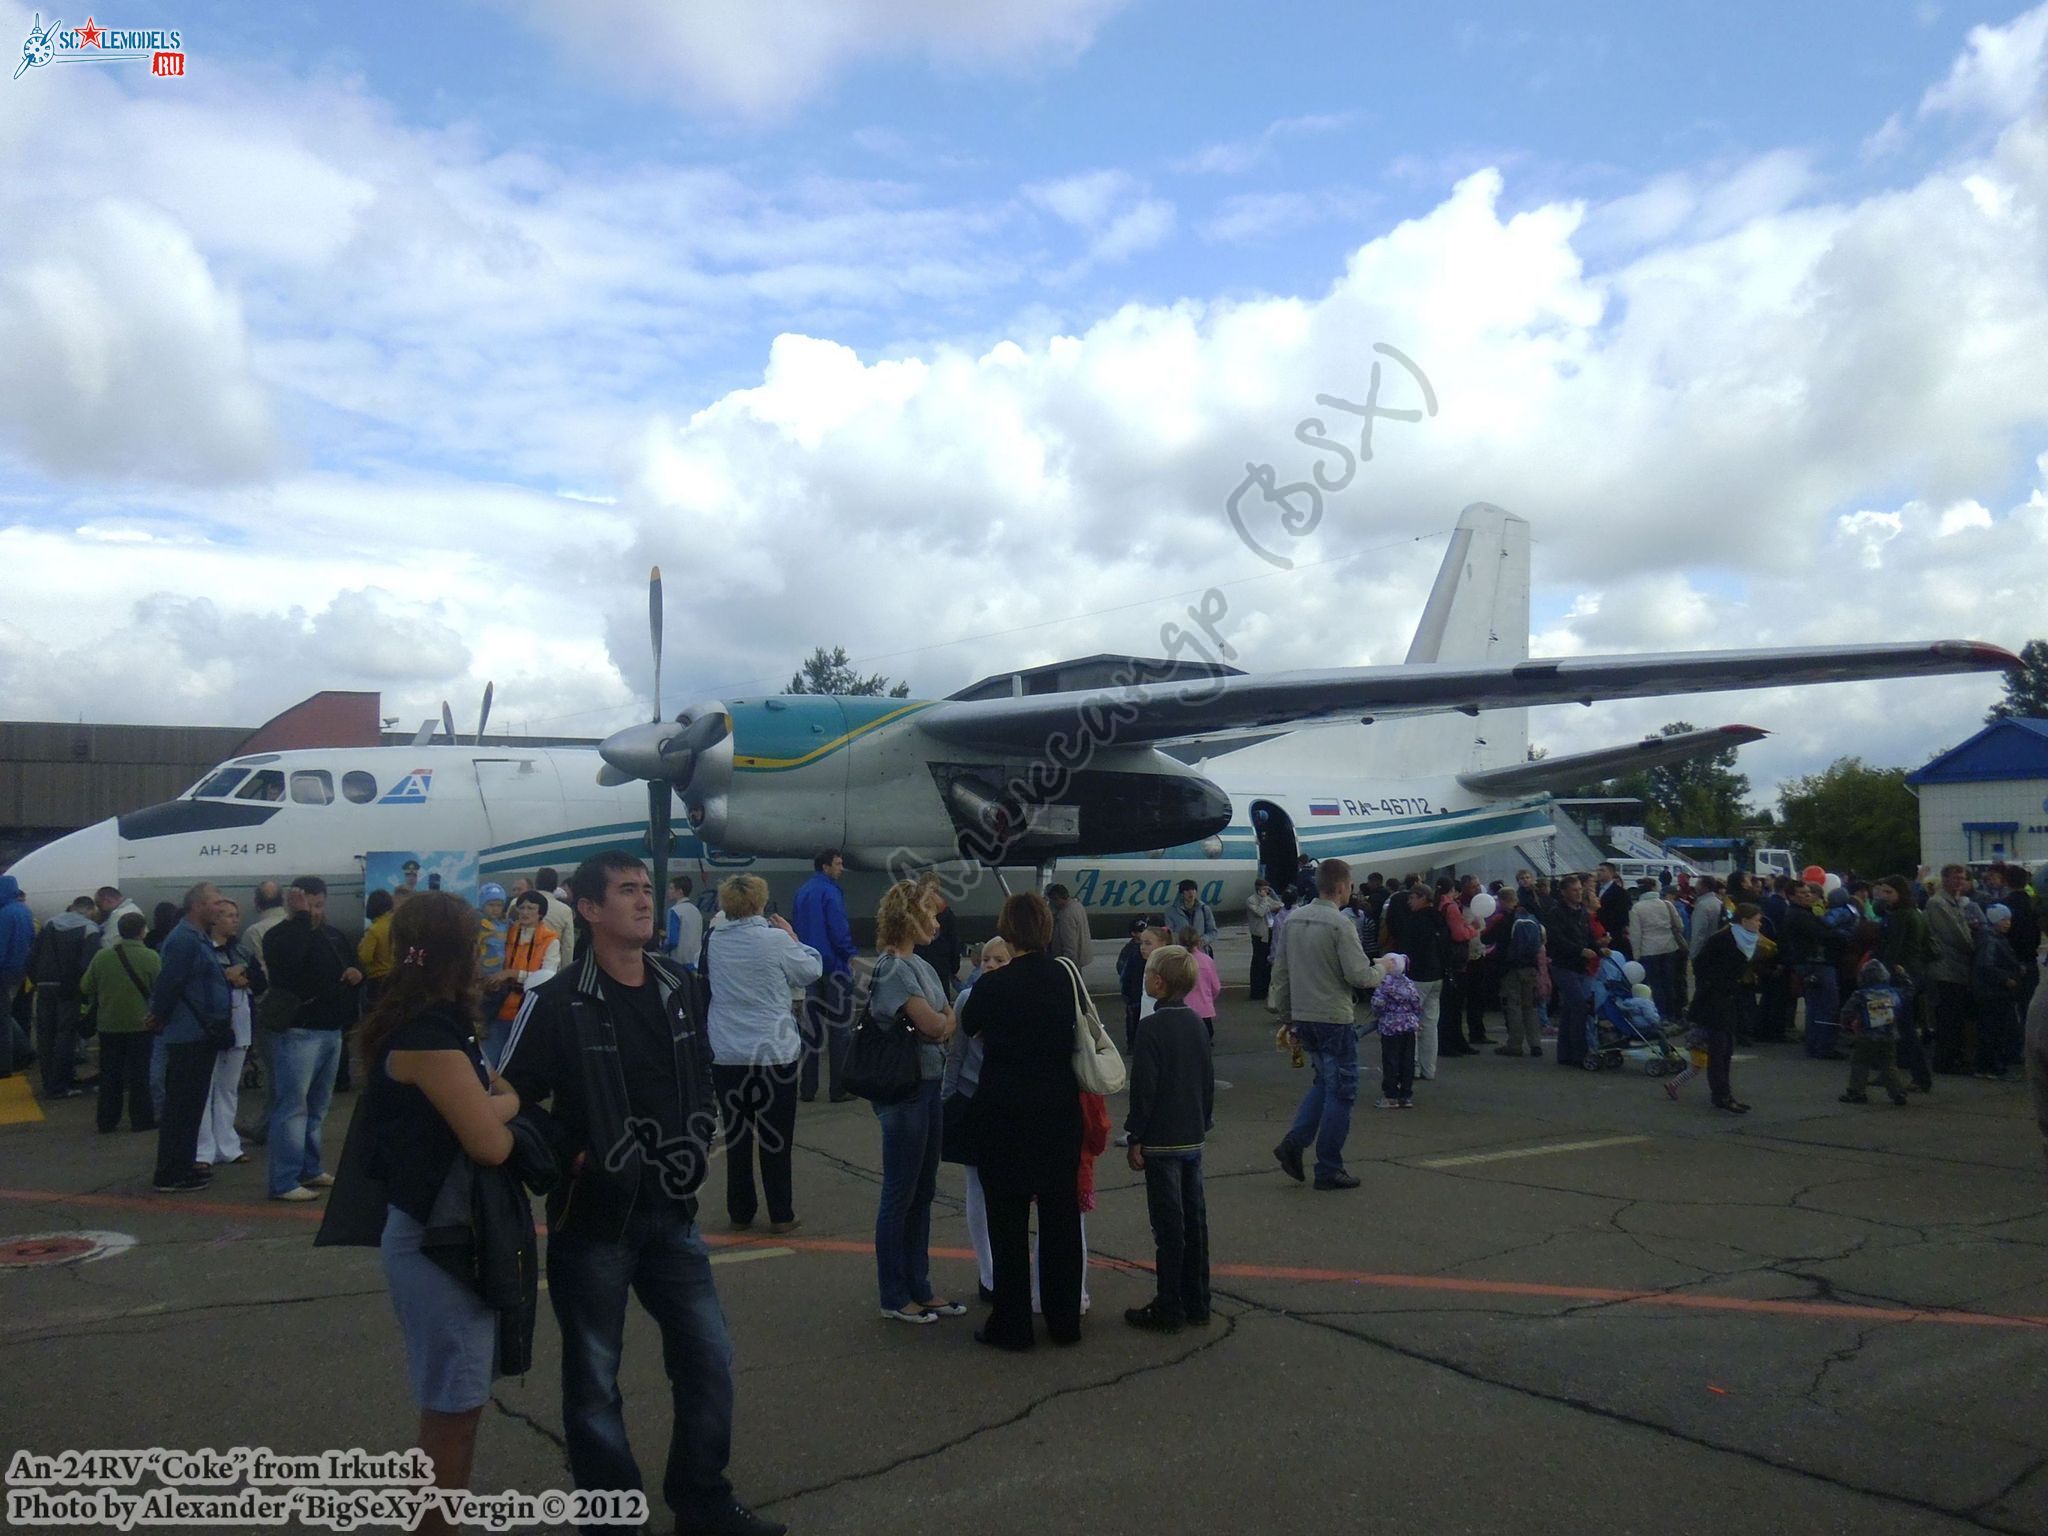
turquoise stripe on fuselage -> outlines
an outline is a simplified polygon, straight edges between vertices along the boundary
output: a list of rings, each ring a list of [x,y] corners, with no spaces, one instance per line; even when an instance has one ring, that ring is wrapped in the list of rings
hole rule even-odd
[[[1482,806],[1431,816],[1400,817],[1321,828],[1295,823],[1298,846],[1313,856],[1346,858],[1390,849],[1412,847],[1419,850],[1507,832],[1550,828],[1548,803],[1540,805]],[[1156,852],[1142,852],[1091,856],[1086,862],[1127,861],[1157,863],[1179,860],[1203,862],[1211,858],[1199,844],[1186,844]],[[1258,839],[1251,827],[1235,823],[1219,834],[1224,859],[1255,859]]]

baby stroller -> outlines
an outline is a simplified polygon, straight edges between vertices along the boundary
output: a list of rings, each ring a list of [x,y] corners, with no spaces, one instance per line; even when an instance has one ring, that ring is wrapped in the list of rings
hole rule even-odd
[[[1585,1058],[1588,1070],[1616,1070],[1634,1062],[1650,1076],[1662,1077],[1685,1069],[1687,1056],[1673,1045],[1652,999],[1650,989],[1642,983],[1642,967],[1635,961],[1624,962],[1610,954],[1601,964],[1594,977],[1595,1013],[1600,1045]]]

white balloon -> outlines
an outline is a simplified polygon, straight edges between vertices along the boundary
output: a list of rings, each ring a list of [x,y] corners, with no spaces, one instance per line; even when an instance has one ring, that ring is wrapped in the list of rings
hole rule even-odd
[[[1631,985],[1642,983],[1647,973],[1639,961],[1629,960],[1624,964],[1623,969],[1624,974]]]
[[[1826,875],[1823,882],[1824,893],[1831,894],[1842,887],[1842,881],[1839,875],[1831,872]]]
[[[1489,893],[1481,892],[1472,898],[1469,909],[1471,917],[1483,921],[1491,918],[1497,910],[1497,900]]]

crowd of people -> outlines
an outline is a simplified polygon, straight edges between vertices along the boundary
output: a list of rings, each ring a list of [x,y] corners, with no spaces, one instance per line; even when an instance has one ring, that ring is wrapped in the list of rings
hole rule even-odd
[[[1284,1019],[1280,1041],[1315,1067],[1313,1083],[1274,1158],[1291,1177],[1304,1179],[1303,1151],[1315,1144],[1317,1189],[1355,1188],[1340,1156],[1358,1091],[1356,1000],[1369,996],[1383,1054],[1381,1108],[1413,1107],[1413,1081],[1435,1079],[1442,1061],[1492,1046],[1497,1055],[1542,1058],[1549,1040],[1559,1066],[1596,1068],[1616,1060],[1615,1039],[1645,1044],[1683,1028],[1689,1062],[1663,1079],[1671,1098],[1704,1071],[1714,1110],[1747,1113],[1730,1080],[1735,1045],[1796,1039],[1809,1057],[1851,1062],[1842,1102],[1864,1104],[1873,1074],[1897,1106],[1932,1090],[1937,1074],[2014,1081],[2026,1067],[2022,1025],[2039,982],[2042,928],[2033,881],[2025,869],[1995,863],[1977,877],[1964,865],[1871,881],[1816,868],[1766,882],[1751,874],[1624,883],[1613,865],[1552,878],[1523,870],[1513,883],[1411,875],[1395,884],[1376,872],[1356,884],[1341,861],[1302,862],[1290,881],[1259,880],[1245,912],[1252,948],[1251,993]],[[2048,1079],[2035,1083],[2036,1104],[2048,1137]],[[1496,1044],[1485,1023],[1496,1008],[1504,1031]]]
[[[373,892],[358,937],[331,925],[318,877],[257,886],[252,920],[210,883],[150,919],[109,887],[34,931],[11,881],[0,875],[0,960],[20,948],[46,1098],[98,1090],[98,1129],[155,1132],[154,1188],[185,1194],[263,1146],[271,1199],[328,1202],[320,1240],[380,1249],[426,1448],[444,1486],[465,1486],[491,1380],[531,1359],[539,1269],[530,1194],[546,1196],[548,1299],[561,1333],[563,1438],[578,1487],[641,1489],[617,1387],[627,1295],[637,1296],[659,1328],[675,1417],[661,1491],[687,1530],[779,1531],[740,1502],[726,1476],[734,1401],[732,1350],[697,1204],[715,1152],[725,1153],[725,1227],[785,1234],[801,1226],[793,1158],[799,1104],[866,1098],[876,1119],[882,1173],[873,1242],[880,1317],[927,1328],[971,1311],[934,1285],[929,1244],[941,1163],[960,1167],[985,1316],[974,1339],[1004,1352],[1079,1342],[1089,1305],[1086,1219],[1114,1129],[1107,1096],[1129,1088],[1117,1145],[1144,1182],[1156,1253],[1153,1298],[1123,1315],[1131,1327],[1168,1334],[1209,1322],[1209,1237],[1202,1158],[1214,1121],[1218,919],[1189,879],[1164,914],[1135,921],[1114,963],[1128,1065],[1108,1084],[1079,1065],[1108,1042],[1082,972],[1093,952],[1086,911],[1061,885],[1008,897],[991,940],[970,951],[936,880],[894,883],[878,903],[873,958],[863,961],[845,905],[842,856],[822,851],[785,921],[758,876],[736,874],[703,894],[677,875],[663,915],[641,860],[621,851],[482,890],[477,908],[444,891]],[[1946,1073],[2007,1077],[2021,1056],[2020,1021],[2037,986],[2041,932],[2032,882],[2016,868],[1867,881],[1817,870],[1767,886],[1748,875],[1626,887],[1609,864],[1587,875],[1386,880],[1329,858],[1257,887],[1247,907],[1251,996],[1281,1018],[1280,1041],[1313,1074],[1274,1159],[1288,1176],[1328,1192],[1360,1187],[1344,1163],[1366,1032],[1379,1034],[1382,1109],[1407,1111],[1449,1060],[1480,1051],[1593,1068],[1630,1019],[1684,1035],[1690,1064],[1663,1079],[1672,1097],[1703,1070],[1717,1111],[1745,1113],[1729,1078],[1735,1043],[1796,1039],[1811,1056],[1852,1060],[1845,1101],[1863,1103],[1873,1076],[1898,1104]],[[366,1096],[332,1173],[322,1127],[351,1064]],[[84,1035],[98,1041],[97,1083],[78,1073]]]

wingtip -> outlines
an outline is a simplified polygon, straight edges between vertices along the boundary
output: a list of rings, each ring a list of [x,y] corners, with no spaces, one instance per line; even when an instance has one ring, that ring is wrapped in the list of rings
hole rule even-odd
[[[1718,728],[1721,735],[1739,738],[1746,743],[1767,738],[1771,734],[1767,729],[1744,724],[1730,724]]]
[[[2019,656],[2003,647],[1988,642],[1950,640],[1934,643],[1931,647],[1932,654],[1943,661],[1955,664],[1966,670],[2015,670],[2026,665]]]

